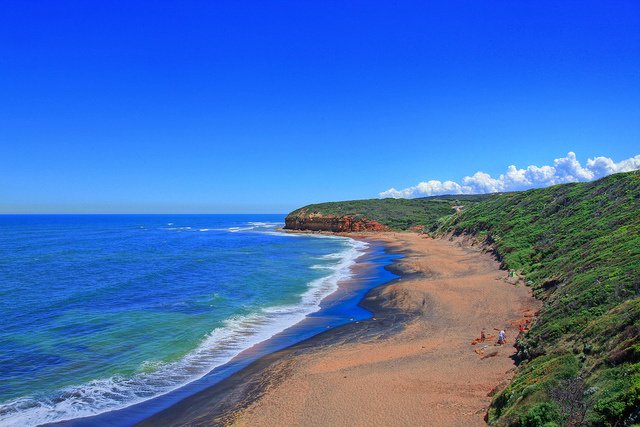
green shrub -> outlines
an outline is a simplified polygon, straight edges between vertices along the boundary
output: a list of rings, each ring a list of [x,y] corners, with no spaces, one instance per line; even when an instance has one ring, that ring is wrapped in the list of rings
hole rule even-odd
[[[542,403],[538,404],[532,405],[528,412],[517,420],[513,425],[517,427],[539,427],[544,425],[557,426],[557,424],[560,420],[560,416],[556,407],[548,403]]]
[[[606,426],[613,425],[629,416],[640,404],[640,362],[626,369],[618,369],[615,371],[615,380],[611,386],[601,394],[593,409],[594,413],[592,419],[596,424]]]

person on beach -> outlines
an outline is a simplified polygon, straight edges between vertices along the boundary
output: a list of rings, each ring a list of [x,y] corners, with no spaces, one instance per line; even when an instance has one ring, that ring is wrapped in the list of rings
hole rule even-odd
[[[505,342],[505,332],[504,330],[500,330],[498,339],[497,344],[499,345],[503,345]]]
[[[481,333],[480,342],[485,342],[485,340],[486,338],[484,329],[482,329]]]

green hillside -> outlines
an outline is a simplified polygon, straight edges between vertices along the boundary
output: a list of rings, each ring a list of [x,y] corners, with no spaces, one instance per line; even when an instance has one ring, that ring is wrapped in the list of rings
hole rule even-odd
[[[291,213],[292,216],[318,213],[323,215],[348,216],[376,221],[395,230],[409,230],[420,225],[435,235],[472,234],[477,242],[491,246],[506,269],[515,270],[544,304],[532,326],[516,343],[521,362],[511,384],[495,395],[486,419],[491,425],[524,427],[535,426],[640,426],[640,171],[612,175],[594,182],[565,184],[522,192],[475,196],[439,196],[420,199],[375,199],[310,205]],[[461,205],[465,207],[459,213],[452,207]]]
[[[456,211],[452,206],[456,205],[456,199],[445,198],[436,200],[416,199],[374,199],[338,202],[332,202],[309,205],[294,211],[288,215],[292,217],[298,215],[303,212],[307,215],[314,214],[321,214],[325,216],[334,215],[339,217],[350,216],[356,219],[365,219],[378,222],[394,230],[407,230],[413,227],[422,226],[429,229],[433,227],[441,217],[450,215]]]
[[[544,425],[548,427],[556,425],[631,426],[640,422],[640,173],[632,172],[613,175],[594,182],[570,184],[503,195],[490,199],[449,217],[438,231],[439,235],[469,233],[495,249],[505,268],[518,270],[538,298],[544,300],[544,305],[532,327],[517,343],[521,363],[511,385],[495,396],[489,411],[488,422],[493,425],[532,426]]]

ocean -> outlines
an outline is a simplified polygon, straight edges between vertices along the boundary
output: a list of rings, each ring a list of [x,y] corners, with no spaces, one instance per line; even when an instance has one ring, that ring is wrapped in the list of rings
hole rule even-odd
[[[283,215],[0,215],[0,425],[33,425],[92,417],[96,422],[111,425],[129,425],[235,372],[266,352],[274,351],[337,325],[370,317],[370,313],[356,305],[368,289],[394,277],[383,268],[391,262],[381,245],[342,237],[277,231],[285,224]],[[377,266],[375,271],[337,304],[322,301],[337,290],[338,282],[353,279],[351,267],[364,254]]]

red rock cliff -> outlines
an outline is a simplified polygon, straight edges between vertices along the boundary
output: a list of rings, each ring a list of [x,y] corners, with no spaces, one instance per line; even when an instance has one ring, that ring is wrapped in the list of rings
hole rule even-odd
[[[294,230],[324,231],[339,232],[354,232],[369,231],[378,232],[389,231],[388,227],[381,224],[375,221],[371,221],[366,219],[355,219],[350,216],[344,216],[340,217],[333,215],[324,216],[321,214],[307,214],[304,210],[296,215],[290,215],[285,218],[285,229]]]

